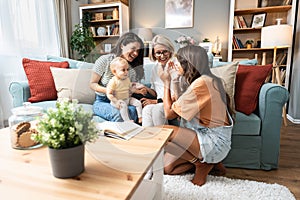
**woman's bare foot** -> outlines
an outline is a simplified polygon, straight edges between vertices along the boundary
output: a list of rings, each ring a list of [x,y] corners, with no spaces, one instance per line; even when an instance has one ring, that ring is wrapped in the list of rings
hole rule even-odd
[[[201,186],[206,183],[206,180],[207,176],[212,169],[214,165],[212,164],[204,163],[200,163],[202,162],[198,161],[194,163],[196,168],[195,170],[195,174],[192,180],[192,182],[193,184]]]
[[[220,162],[215,164],[214,164],[213,168],[210,172],[209,174],[211,175],[218,176],[222,176],[226,174],[226,169],[224,165]]]
[[[138,118],[138,123],[141,124],[142,122],[142,117]]]

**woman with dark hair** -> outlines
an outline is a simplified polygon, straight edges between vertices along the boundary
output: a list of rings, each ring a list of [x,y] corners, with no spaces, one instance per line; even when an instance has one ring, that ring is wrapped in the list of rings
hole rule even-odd
[[[159,74],[164,83],[164,95],[163,99],[164,105],[164,111],[167,119],[172,119],[177,116],[181,118],[180,126],[177,132],[173,133],[165,148],[165,166],[164,170],[166,174],[180,174],[195,168],[195,174],[192,180],[193,183],[200,186],[205,184],[207,175],[213,170],[216,175],[220,175],[225,174],[225,168],[221,162],[227,155],[231,147],[231,137],[233,122],[231,116],[231,111],[227,99],[227,95],[223,86],[221,79],[211,73],[208,63],[208,57],[206,52],[201,46],[187,46],[178,50],[177,55],[178,63],[173,63],[169,64],[168,70],[160,69]],[[187,90],[174,102],[172,101],[170,87],[171,82],[175,84],[180,83],[170,79],[178,76],[170,75],[172,69],[179,70],[182,75],[182,79],[188,86]]]
[[[129,75],[131,82],[138,82],[144,78],[143,61],[144,49],[144,45],[142,40],[134,33],[130,32],[126,32],[119,38],[115,46],[112,50],[110,54],[100,56],[96,61],[94,65],[93,70],[90,81],[90,87],[94,90],[96,94],[96,98],[93,106],[93,110],[95,114],[109,121],[123,121],[121,116],[119,110],[111,105],[109,100],[106,95],[106,87],[109,81],[113,76],[113,75],[110,69],[110,64],[112,60],[116,57],[121,57],[127,60],[129,64]],[[136,91],[136,93],[144,95],[148,93],[156,95],[155,91],[154,91],[146,87],[142,87]],[[128,106],[130,118],[136,122],[137,122],[137,115],[136,110],[134,106]]]

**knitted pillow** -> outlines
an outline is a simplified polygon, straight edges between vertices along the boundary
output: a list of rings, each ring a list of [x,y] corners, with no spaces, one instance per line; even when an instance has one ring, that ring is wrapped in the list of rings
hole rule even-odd
[[[50,66],[55,67],[64,68],[68,68],[69,66],[68,62],[54,62],[42,61],[32,60],[24,57],[22,61],[23,67],[27,77],[30,90],[31,96],[28,100],[30,102],[38,102],[48,100],[56,100],[57,98],[57,93],[55,87],[53,78],[50,70]]]

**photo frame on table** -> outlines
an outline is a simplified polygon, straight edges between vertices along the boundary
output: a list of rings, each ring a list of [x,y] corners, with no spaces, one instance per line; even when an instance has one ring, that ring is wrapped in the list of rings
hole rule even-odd
[[[193,27],[193,10],[194,0],[165,0],[165,28],[184,28]]]
[[[264,26],[266,19],[266,17],[267,13],[260,13],[258,14],[254,14],[252,19],[251,28],[259,28]]]

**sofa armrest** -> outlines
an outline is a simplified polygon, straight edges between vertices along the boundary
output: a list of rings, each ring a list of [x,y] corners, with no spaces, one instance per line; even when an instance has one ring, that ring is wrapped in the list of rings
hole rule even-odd
[[[288,93],[287,89],[277,84],[269,83],[265,83],[262,87],[260,91],[259,98],[259,103],[258,107],[259,111],[259,115],[261,119],[261,133],[262,139],[261,162],[261,168],[268,170],[273,168],[277,168],[280,148],[280,131],[282,124],[282,110],[289,97],[289,93]]]
[[[9,87],[9,91],[12,96],[13,102],[13,107],[17,107],[22,106],[24,102],[28,102],[28,98],[31,96],[30,93],[29,85],[27,81],[22,81],[18,82],[11,82]]]

